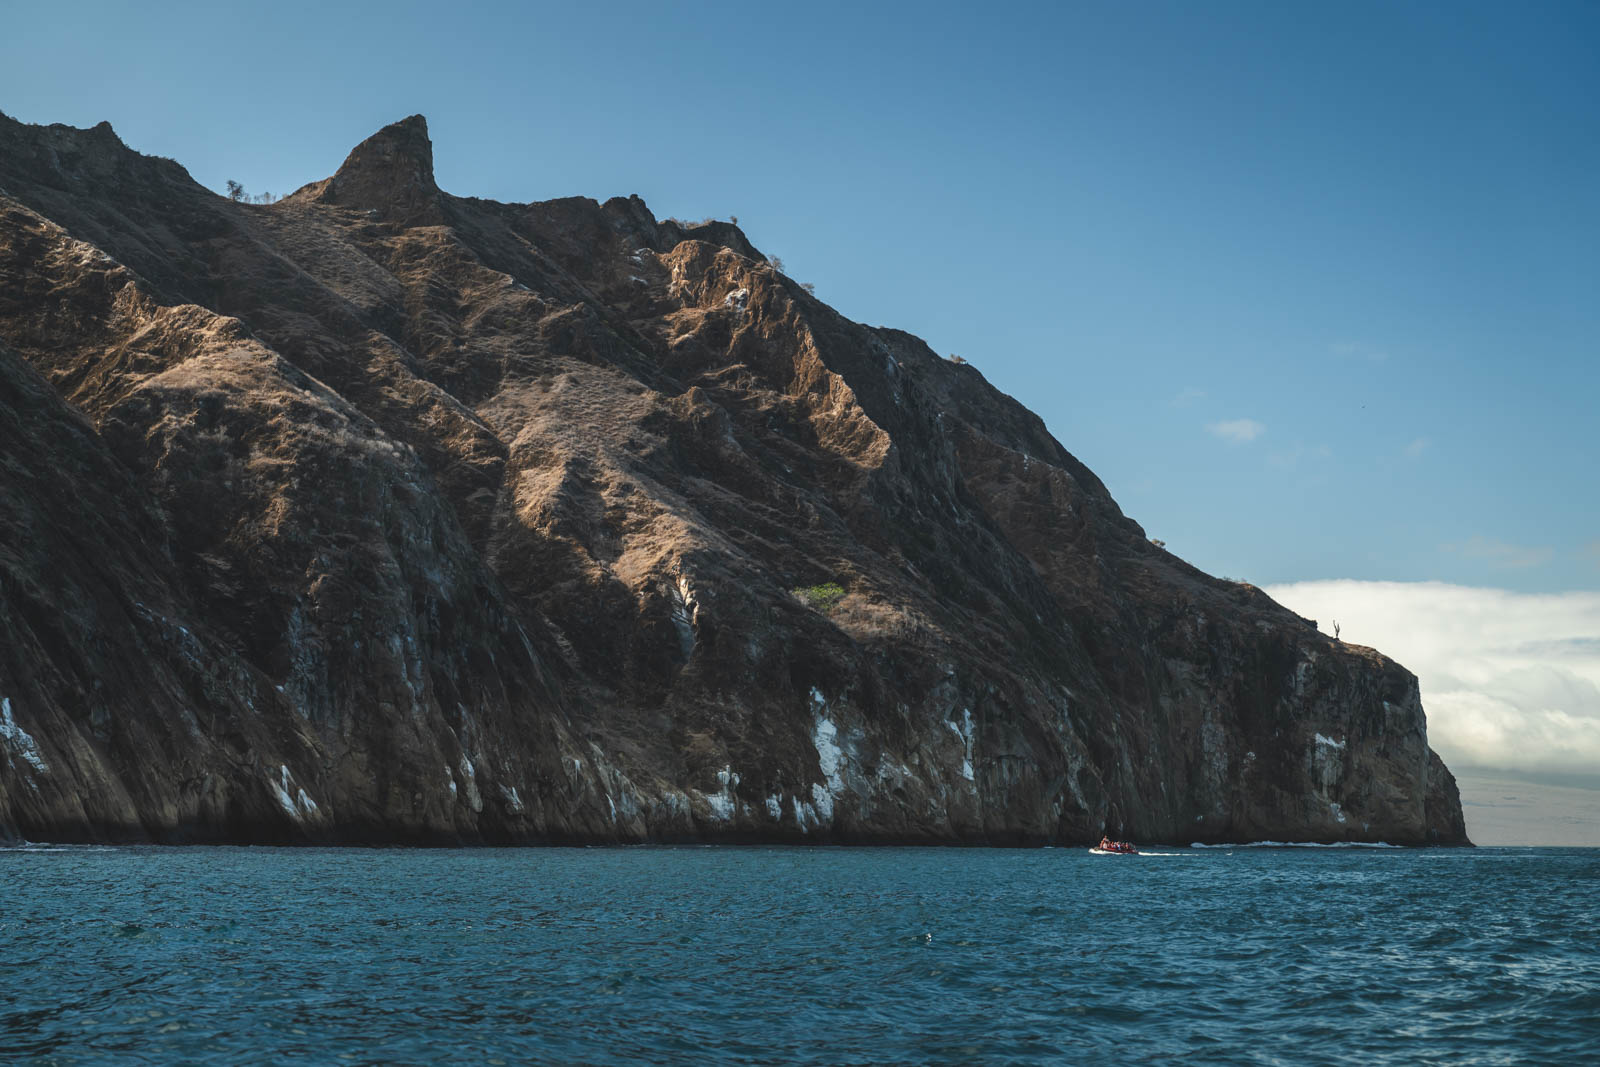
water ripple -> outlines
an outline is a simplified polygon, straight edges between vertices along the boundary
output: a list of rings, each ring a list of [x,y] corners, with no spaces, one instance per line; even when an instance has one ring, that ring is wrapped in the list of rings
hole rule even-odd
[[[114,1062],[1008,1063],[1461,1064],[1600,1062],[1600,903],[1590,889],[1600,872],[1596,850],[1174,850],[1170,855],[1108,858],[1071,850],[613,849],[469,851],[202,849],[0,851],[0,1057],[63,1064]]]

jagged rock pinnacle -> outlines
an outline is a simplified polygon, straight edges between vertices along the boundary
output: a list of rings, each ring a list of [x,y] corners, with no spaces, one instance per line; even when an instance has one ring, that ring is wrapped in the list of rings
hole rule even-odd
[[[327,203],[372,210],[391,220],[416,225],[436,224],[443,221],[442,196],[434,180],[432,147],[425,118],[419,113],[385,127],[356,146],[323,190],[320,199]]]

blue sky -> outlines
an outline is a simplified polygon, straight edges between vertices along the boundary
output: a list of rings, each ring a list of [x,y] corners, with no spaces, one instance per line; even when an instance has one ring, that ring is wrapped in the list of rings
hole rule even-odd
[[[1265,584],[1324,579],[1436,581],[1533,593],[1600,589],[1600,428],[1600,6],[1590,3],[1186,3],[1002,5],[670,5],[479,4],[448,14],[435,4],[62,4],[8,5],[0,48],[0,110],[29,122],[111,123],[133,148],[179,159],[201,183],[283,192],[332,172],[352,145],[383,124],[416,111],[429,116],[441,186],[457,194],[519,200],[640,193],[660,216],[737,215],[752,239],[851,318],[913,330],[1032,406],[1155,538],[1204,569]]]

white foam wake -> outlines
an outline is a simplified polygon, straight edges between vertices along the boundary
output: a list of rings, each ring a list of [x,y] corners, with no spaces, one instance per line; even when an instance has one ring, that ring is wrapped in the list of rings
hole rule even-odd
[[[1368,849],[1396,849],[1404,847],[1383,842],[1337,842],[1331,843],[1309,842],[1284,842],[1267,840],[1262,841],[1239,843],[1212,844],[1196,842],[1190,844],[1190,849],[1286,848],[1341,849],[1363,848]]]
[[[15,841],[10,843],[0,843],[0,852],[84,852],[119,851],[116,846],[93,844],[55,844],[24,841]]]

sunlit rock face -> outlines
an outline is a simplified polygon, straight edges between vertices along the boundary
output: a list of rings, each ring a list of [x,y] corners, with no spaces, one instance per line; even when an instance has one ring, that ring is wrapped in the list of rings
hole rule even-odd
[[[363,141],[336,175],[267,206],[231,202],[197,186],[177,164],[132,153],[109,128],[28,127],[0,118],[0,834],[58,840],[461,842],[691,841],[1074,843],[1115,836],[1178,842],[1258,839],[1464,843],[1454,780],[1430,750],[1414,677],[1375,651],[1334,642],[1254,588],[1208,577],[1154,545],[1030,411],[908,334],[849,322],[783,275],[732,224],[658,221],[638,198],[507,204],[450,196],[435,185],[426,123],[414,116]]]

